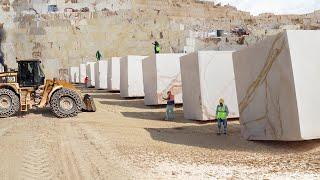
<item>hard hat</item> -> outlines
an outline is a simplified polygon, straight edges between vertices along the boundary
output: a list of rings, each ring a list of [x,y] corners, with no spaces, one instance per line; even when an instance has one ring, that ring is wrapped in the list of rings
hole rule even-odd
[[[220,98],[219,101],[219,103],[224,103],[224,99],[222,98]]]

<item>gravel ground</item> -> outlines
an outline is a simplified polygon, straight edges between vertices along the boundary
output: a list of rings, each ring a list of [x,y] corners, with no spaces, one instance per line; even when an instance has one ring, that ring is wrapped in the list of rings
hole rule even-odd
[[[27,114],[22,114],[16,117],[1,119],[0,124],[0,169],[1,179],[320,179],[320,140],[300,142],[270,142],[248,141],[241,139],[239,121],[229,121],[229,136],[216,136],[216,122],[206,123],[205,124],[183,119],[182,107],[177,107],[177,118],[173,121],[163,121],[164,107],[147,107],[143,105],[143,99],[121,99],[118,93],[108,93],[104,91],[83,90],[92,94],[95,99],[97,109],[97,113],[81,113],[77,117],[69,119],[56,119],[48,109],[40,110],[35,110]]]

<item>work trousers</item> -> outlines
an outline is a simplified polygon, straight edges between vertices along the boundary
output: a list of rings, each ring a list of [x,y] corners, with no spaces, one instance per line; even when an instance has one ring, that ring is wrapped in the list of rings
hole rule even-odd
[[[173,120],[175,118],[174,109],[174,105],[167,105],[166,108],[166,120]]]
[[[224,127],[224,133],[228,132],[227,131],[227,119],[218,119],[218,123],[219,133],[221,129],[222,124]]]

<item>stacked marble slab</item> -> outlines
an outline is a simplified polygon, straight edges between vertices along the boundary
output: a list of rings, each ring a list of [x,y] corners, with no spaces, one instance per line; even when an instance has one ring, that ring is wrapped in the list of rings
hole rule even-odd
[[[320,123],[316,108],[320,106],[320,86],[319,82],[320,72],[320,57],[319,53],[320,31],[287,31],[277,35],[269,37],[260,43],[249,47],[238,52],[234,53],[234,63],[236,84],[239,104],[240,116],[240,121],[243,135],[246,139],[253,140],[271,140],[294,141],[314,139],[320,138]]]
[[[142,60],[147,57],[145,56],[136,56],[131,55],[121,58],[120,63],[120,75],[121,73],[120,80],[120,93],[121,97],[143,97],[144,95],[143,79],[142,64]]]
[[[182,103],[182,87],[180,65],[180,57],[186,54],[156,54],[158,55],[153,55],[143,60],[143,71],[144,91],[145,95],[144,99],[145,105],[155,105],[166,104],[166,101],[162,99],[167,96],[167,92],[170,91],[175,95],[175,101],[178,105]]]
[[[107,81],[108,67],[108,61],[102,60],[100,61],[99,61],[94,64],[95,68],[94,72],[95,74],[95,88],[98,89],[108,89]]]
[[[85,83],[85,79],[87,75],[86,70],[86,64],[80,64],[79,67],[79,77],[80,83]]]
[[[87,62],[86,65],[86,73],[88,78],[88,82],[87,87],[95,87],[95,71],[94,73],[95,67],[95,63],[97,62]]]
[[[113,91],[119,91],[120,89],[120,57],[112,57],[111,60],[108,61],[108,73],[107,80],[108,90]]]
[[[79,67],[69,67],[69,81],[72,83],[80,83],[80,76],[79,78],[80,72]]]
[[[215,119],[216,111],[216,107],[219,103],[219,99],[223,98],[229,110],[229,114],[228,118],[238,118],[239,116],[237,97],[232,57],[232,51],[199,51],[182,57],[181,58],[181,65],[182,87],[183,93],[184,115],[186,119],[199,120],[205,121]]]

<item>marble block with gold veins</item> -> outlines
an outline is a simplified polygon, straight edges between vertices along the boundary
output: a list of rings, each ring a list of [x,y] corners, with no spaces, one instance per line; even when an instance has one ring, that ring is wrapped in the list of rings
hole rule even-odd
[[[319,54],[320,31],[288,31],[266,38],[264,41],[235,53],[233,57],[234,61],[235,75],[240,115],[240,121],[242,130],[242,134],[246,139],[253,140],[269,140],[296,141],[314,139],[320,138],[320,123],[317,112],[315,108],[320,107],[320,85],[319,81],[320,73],[320,52]]]
[[[180,61],[180,57],[185,54],[157,54],[149,57],[143,60],[143,71],[144,91],[145,95],[144,99],[145,105],[155,105],[166,104],[166,100],[163,100],[163,98],[167,97],[167,91],[171,91],[175,97],[175,104],[182,104],[182,85],[181,80]]]
[[[229,114],[228,118],[238,118],[239,116],[237,97],[236,91],[233,65],[232,58],[232,51],[198,51],[181,57],[181,69],[182,83],[184,116],[186,119],[199,120],[204,121],[216,119],[216,107],[219,103],[219,99],[223,98],[229,110]]]

